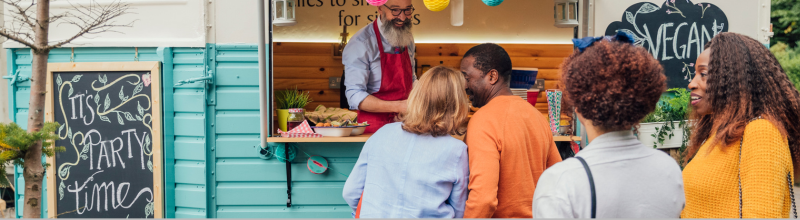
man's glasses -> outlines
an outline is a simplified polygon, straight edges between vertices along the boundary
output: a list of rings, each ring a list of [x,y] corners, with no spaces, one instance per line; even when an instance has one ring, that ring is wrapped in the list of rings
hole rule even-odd
[[[394,16],[398,16],[402,13],[403,13],[407,16],[408,16],[412,15],[415,9],[412,7],[405,9],[392,9],[385,5],[382,5],[385,7],[390,10],[392,15]]]

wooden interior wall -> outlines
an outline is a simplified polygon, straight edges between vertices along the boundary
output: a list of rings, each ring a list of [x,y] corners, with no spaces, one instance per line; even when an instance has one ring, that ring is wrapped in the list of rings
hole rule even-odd
[[[333,56],[334,43],[285,43],[277,42],[273,44],[274,52],[273,63],[274,83],[275,89],[290,89],[296,87],[301,90],[309,91],[314,102],[305,108],[310,111],[321,105],[339,107],[339,89],[329,89],[328,84],[329,77],[340,77],[343,71],[343,66],[340,58]],[[545,89],[556,89],[559,76],[559,67],[563,60],[571,54],[573,49],[572,45],[552,44],[501,44],[511,57],[514,67],[522,67],[539,68],[538,79],[545,79]],[[478,44],[417,44],[416,67],[418,76],[422,74],[428,69],[438,65],[442,65],[458,69],[463,55],[470,48]],[[538,98],[536,108],[547,117],[547,102],[543,91]]]

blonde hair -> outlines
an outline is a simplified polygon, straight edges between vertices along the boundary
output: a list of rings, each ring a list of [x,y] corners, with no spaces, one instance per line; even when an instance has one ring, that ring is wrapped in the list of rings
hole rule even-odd
[[[436,66],[424,73],[412,90],[409,97],[407,111],[402,117],[403,124],[402,128],[406,131],[417,134],[429,134],[433,136],[456,135],[463,135],[466,131],[466,124],[468,120],[469,105],[465,87],[466,82],[461,72],[452,68],[441,66]]]

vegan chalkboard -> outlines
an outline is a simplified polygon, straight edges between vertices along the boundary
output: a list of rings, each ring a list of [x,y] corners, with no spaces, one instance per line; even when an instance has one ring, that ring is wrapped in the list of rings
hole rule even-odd
[[[686,88],[694,75],[694,63],[698,56],[703,50],[706,43],[719,33],[727,32],[730,25],[724,12],[714,4],[706,3],[694,3],[689,0],[666,0],[661,6],[648,2],[641,2],[629,6],[621,16],[621,20],[609,23],[604,35],[614,35],[619,31],[625,32],[634,36],[636,44],[645,47],[657,59],[661,62],[668,80],[668,88]]]
[[[64,146],[66,151],[58,153],[47,162],[52,165],[48,168],[49,217],[68,218],[147,218],[162,217],[161,155],[161,111],[159,62],[133,62],[129,63],[68,63],[50,64],[48,78],[49,95],[47,116],[60,124],[56,146]]]

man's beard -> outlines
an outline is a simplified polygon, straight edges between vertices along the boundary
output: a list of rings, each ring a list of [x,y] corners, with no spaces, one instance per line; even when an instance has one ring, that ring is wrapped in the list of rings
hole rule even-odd
[[[388,43],[394,47],[403,47],[411,45],[414,41],[411,31],[412,26],[410,18],[403,21],[398,19],[389,20],[382,16],[382,29],[384,37],[387,39]],[[401,22],[402,21],[404,26],[397,27],[393,24],[396,22]]]

